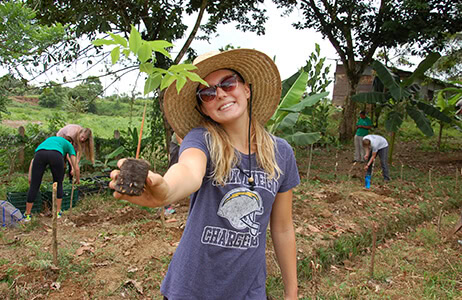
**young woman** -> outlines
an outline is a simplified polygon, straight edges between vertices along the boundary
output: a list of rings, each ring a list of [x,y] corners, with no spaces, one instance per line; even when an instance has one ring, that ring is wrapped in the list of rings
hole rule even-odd
[[[83,152],[86,158],[94,164],[95,160],[94,149],[94,143],[91,128],[83,128],[82,126],[75,124],[69,124],[59,130],[56,135],[62,137],[69,137],[73,140],[73,144],[77,153],[77,162],[79,162],[81,158]]]
[[[52,136],[48,138],[37,147],[29,168],[29,181],[30,187],[28,193],[25,214],[25,220],[30,222],[31,216],[30,217],[31,211],[42,181],[43,175],[47,166],[50,166],[53,178],[53,182],[57,182],[57,203],[58,217],[61,217],[61,207],[63,195],[64,164],[64,157],[69,156],[72,168],[72,174],[75,176],[77,185],[79,182],[80,172],[76,158],[76,154],[73,146],[69,140],[61,137]]]
[[[162,293],[167,300],[190,299],[266,299],[266,262],[265,253],[267,225],[271,223],[271,234],[284,285],[285,299],[297,299],[296,249],[292,215],[292,190],[300,181],[294,155],[291,146],[284,140],[270,135],[263,127],[277,108],[281,93],[281,81],[277,68],[271,59],[259,51],[247,49],[237,49],[219,53],[210,53],[195,60],[197,74],[207,82],[208,86],[188,81],[181,92],[177,93],[174,85],[167,90],[164,99],[164,107],[167,119],[178,136],[183,139],[178,163],[171,166],[164,176],[149,172],[144,193],[138,197],[127,196],[114,192],[114,196],[144,206],[159,207],[190,196],[190,209],[185,229],[161,287]],[[119,171],[115,169],[111,174],[112,180],[109,186],[114,187]],[[124,163],[120,160],[119,167]]]

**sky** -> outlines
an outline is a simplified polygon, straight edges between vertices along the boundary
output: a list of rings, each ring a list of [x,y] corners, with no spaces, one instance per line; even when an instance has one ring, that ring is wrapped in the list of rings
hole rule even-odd
[[[265,25],[266,31],[265,35],[258,36],[256,33],[239,31],[235,27],[237,23],[232,23],[218,26],[219,36],[212,38],[210,42],[199,40],[194,40],[190,47],[196,50],[199,55],[210,51],[217,50],[229,44],[235,47],[255,49],[264,52],[270,57],[274,59],[281,75],[281,79],[286,79],[303,67],[311,54],[315,49],[315,44],[319,43],[321,51],[321,56],[327,58],[326,65],[331,65],[331,71],[330,75],[333,79],[335,68],[335,64],[338,57],[335,50],[331,44],[327,39],[323,39],[321,34],[311,29],[299,30],[295,29],[292,25],[295,21],[301,19],[301,12],[296,10],[288,17],[280,17],[282,10],[278,10],[272,1],[265,1],[263,6],[267,11],[269,18]],[[106,96],[118,92],[130,93],[133,88],[135,80],[135,75],[131,75],[130,80],[124,79],[124,85],[118,84],[117,83],[107,89]],[[174,58],[180,49],[189,33],[188,31],[184,39],[176,40],[172,52]],[[195,21],[196,15],[193,15],[185,19],[191,30]],[[139,79],[137,91],[142,92],[144,81]],[[104,86],[113,82],[108,79],[102,80]]]

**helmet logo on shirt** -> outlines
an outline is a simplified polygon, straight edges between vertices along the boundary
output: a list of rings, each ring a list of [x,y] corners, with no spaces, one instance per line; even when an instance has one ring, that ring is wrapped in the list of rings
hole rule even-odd
[[[251,235],[254,236],[258,236],[260,225],[256,220],[256,216],[263,214],[263,207],[261,198],[257,191],[249,191],[251,190],[241,187],[229,191],[223,198],[220,204],[217,214],[221,217],[227,219],[234,228],[240,230],[248,228]]]

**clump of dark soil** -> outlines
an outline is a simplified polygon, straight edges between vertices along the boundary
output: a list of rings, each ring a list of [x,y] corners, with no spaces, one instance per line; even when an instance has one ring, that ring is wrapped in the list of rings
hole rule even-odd
[[[143,192],[145,184],[146,179],[149,171],[150,165],[147,161],[139,159],[126,159],[123,163],[120,168],[120,172],[116,183],[115,190],[120,193],[123,194],[135,196],[140,196]]]

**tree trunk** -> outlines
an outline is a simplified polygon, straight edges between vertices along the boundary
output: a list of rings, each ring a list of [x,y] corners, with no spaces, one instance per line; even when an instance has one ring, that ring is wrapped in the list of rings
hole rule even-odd
[[[390,165],[392,164],[393,160],[393,155],[395,140],[396,134],[397,133],[393,132],[391,134],[391,139],[389,149],[389,155],[388,160]]]
[[[350,83],[350,90],[348,95],[345,100],[342,113],[342,119],[339,128],[339,139],[341,142],[345,142],[349,141],[353,138],[355,133],[356,115],[356,103],[350,99],[351,97],[356,94],[357,83]]]

